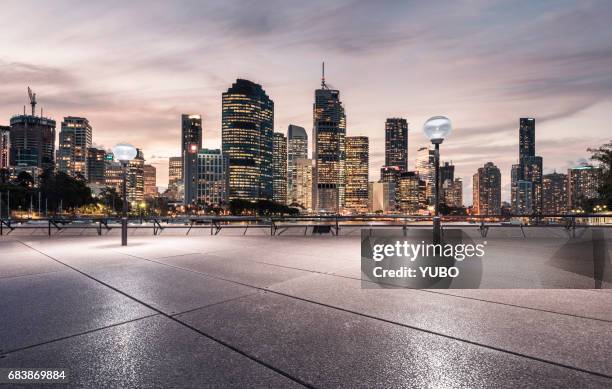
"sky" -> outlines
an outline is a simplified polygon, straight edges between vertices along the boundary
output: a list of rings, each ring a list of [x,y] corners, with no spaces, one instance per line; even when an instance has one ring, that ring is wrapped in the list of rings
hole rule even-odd
[[[587,149],[610,141],[612,106],[612,8],[608,1],[498,1],[494,0],[414,1],[129,1],[6,1],[2,5],[3,25],[0,37],[0,125],[4,125],[28,103],[26,86],[33,88],[45,115],[60,123],[64,116],[85,116],[92,123],[94,144],[108,149],[122,141],[143,149],[147,162],[157,167],[158,186],[167,185],[167,158],[180,154],[180,113],[202,114],[204,147],[221,148],[221,95],[239,77],[260,83],[275,103],[275,130],[286,133],[288,124],[303,125],[311,136],[314,90],[320,86],[321,61],[325,61],[326,82],[339,91],[347,116],[347,136],[368,135],[370,140],[370,181],[378,180],[380,167],[384,162],[384,124],[387,117],[403,117],[409,121],[409,160],[413,169],[417,147],[429,144],[421,129],[428,117],[444,114],[453,121],[453,133],[441,146],[441,161],[452,161],[464,183],[464,203],[471,204],[473,173],[491,160],[502,172],[502,200],[509,200],[510,168],[518,160],[518,124],[520,116],[536,118],[536,154],[543,156],[544,172],[564,171],[588,158]]]

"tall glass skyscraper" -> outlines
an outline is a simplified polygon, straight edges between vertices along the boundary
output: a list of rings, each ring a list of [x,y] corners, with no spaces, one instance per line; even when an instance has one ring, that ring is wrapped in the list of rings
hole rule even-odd
[[[313,105],[313,133],[314,149],[313,158],[315,162],[315,209],[319,211],[336,213],[344,206],[345,184],[345,152],[346,118],[344,108],[339,97],[341,92],[328,88],[323,76],[320,89],[315,90],[315,101]]]
[[[297,171],[297,161],[301,159],[308,159],[308,137],[304,128],[299,126],[289,125],[288,128],[288,160],[287,162],[288,166],[287,189],[288,205],[298,200],[298,190],[296,186],[297,178],[296,179]]]
[[[520,118],[519,123],[519,159],[518,164],[513,165],[511,177],[511,204],[513,213],[519,215],[541,214],[543,207],[543,164],[542,157],[535,155],[535,119],[531,118]]]
[[[13,116],[10,120],[11,131],[10,132],[10,162],[11,166],[20,167],[36,167],[44,169],[54,168],[55,159],[55,133],[56,123],[54,120],[40,116],[28,115],[21,115]]]
[[[368,209],[369,160],[369,142],[368,137],[361,136],[346,137],[346,195],[345,208],[350,211],[357,213],[366,213]]]
[[[491,162],[488,162],[473,175],[473,209],[477,215],[501,215],[501,173],[498,167]]]
[[[283,134],[279,132],[274,132],[273,137],[273,200],[278,203],[285,204],[287,203],[287,172],[287,137]]]
[[[399,166],[402,171],[403,172],[408,170],[408,124],[405,118],[387,118],[385,125],[385,166]]]
[[[57,164],[58,170],[74,177],[78,176],[88,179],[88,163],[87,165],[88,150],[92,144],[92,128],[87,118],[69,116],[64,118],[61,124],[61,128],[59,136],[59,145],[57,159]]]
[[[229,200],[240,199],[253,201],[262,200],[271,200],[273,196],[273,140],[274,104],[259,84],[239,78],[222,96],[222,152],[229,157]]]
[[[194,205],[197,199],[197,183],[198,179],[197,168],[197,158],[198,152],[202,147],[202,120],[201,115],[195,114],[183,114],[181,118],[181,133],[182,137],[181,148],[183,163],[184,200],[185,206]]]
[[[8,169],[9,165],[10,138],[10,126],[0,126],[0,169]]]

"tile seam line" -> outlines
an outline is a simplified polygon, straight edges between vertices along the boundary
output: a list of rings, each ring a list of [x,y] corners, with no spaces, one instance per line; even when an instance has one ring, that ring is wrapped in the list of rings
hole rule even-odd
[[[460,299],[483,302],[493,304],[538,312],[553,314],[588,320],[598,321],[612,324],[612,320],[573,314],[569,313],[524,306],[496,301],[466,296],[457,295],[450,293],[446,293],[430,290],[407,288],[399,288],[421,293],[428,293]],[[337,274],[337,270],[329,272],[318,271],[295,267],[270,263],[261,261],[245,259],[250,262],[288,269],[303,271],[308,273],[353,280],[377,284],[371,281],[344,275]],[[154,261],[157,263],[166,264],[158,261],[165,259],[171,259],[175,257],[173,256],[151,259],[142,257],[132,254],[127,254],[116,250],[115,252],[141,259],[150,261]],[[217,254],[208,252],[206,253],[198,253],[196,254],[209,255],[219,258],[223,258]],[[185,268],[180,268],[184,270]]]
[[[549,364],[560,367],[609,379],[612,379],[612,375],[610,375],[573,366],[518,352],[504,349],[499,347],[488,345],[474,341],[468,340],[426,329],[362,313],[345,308],[339,307],[292,295],[266,288],[240,282],[189,269],[167,264],[146,258],[131,255],[131,256],[162,265],[181,270],[196,273],[205,276],[261,290],[270,293],[282,296],[333,309],[387,323],[396,325],[418,331],[477,346],[488,349]]]
[[[51,259],[65,266],[90,279],[133,300],[178,324],[195,332],[249,359],[254,362],[271,370],[278,374],[283,376],[305,387],[314,389],[316,387],[309,383],[297,377],[295,377],[272,365],[252,355],[224,341],[202,331],[195,327],[161,311],[154,307],[90,275],[59,260],[35,248],[30,246],[22,241],[18,241],[23,245],[46,256]]]

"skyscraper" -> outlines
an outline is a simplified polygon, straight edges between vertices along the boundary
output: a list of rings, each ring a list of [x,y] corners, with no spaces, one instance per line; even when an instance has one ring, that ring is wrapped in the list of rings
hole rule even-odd
[[[395,212],[396,208],[395,204],[396,198],[396,194],[395,183],[391,182],[370,182],[369,185],[368,195],[369,199],[369,212],[386,214]]]
[[[428,205],[433,205],[435,201],[435,150],[428,147],[420,147],[417,151],[415,171],[426,184],[426,200]]]
[[[67,116],[62,122],[59,137],[59,145],[57,159],[57,166],[58,170],[74,177],[80,176],[86,180],[88,177],[88,163],[87,165],[88,150],[92,144],[92,128],[87,118]]]
[[[104,185],[105,181],[105,167],[106,151],[102,149],[94,148],[89,148],[87,152],[88,152],[87,161],[87,179],[89,184],[100,185]]]
[[[368,210],[368,195],[369,173],[369,142],[368,137],[362,136],[354,136],[350,137],[346,137],[346,182],[345,209],[357,213],[366,213]]]
[[[223,155],[219,149],[201,149],[198,154],[198,178],[197,201],[210,207],[220,207],[226,205],[227,199],[228,177],[227,173],[228,165],[228,160],[227,156]]]
[[[320,89],[315,90],[315,101],[313,105],[313,135],[314,149],[313,158],[315,162],[315,208],[319,211],[337,213],[344,205],[345,183],[345,150],[346,120],[345,111],[340,99],[340,92],[329,88],[326,84],[323,72]]]
[[[567,185],[567,174],[555,173],[548,174],[543,176],[543,214],[547,215],[560,214],[564,214],[568,212]]]
[[[197,195],[197,153],[202,147],[202,120],[201,115],[195,114],[183,114],[181,117],[181,128],[182,138],[181,149],[183,161],[184,205],[194,205]]]
[[[519,125],[519,159],[531,156],[535,156],[535,118],[520,118]]]
[[[387,118],[385,125],[385,166],[399,166],[402,172],[407,171],[408,167],[408,124],[405,118]]]
[[[295,198],[291,200],[290,206],[299,206],[304,211],[311,212],[313,209],[313,170],[314,168],[312,159],[304,158],[300,158],[295,161],[295,175],[294,184]]]
[[[584,210],[585,202],[599,197],[599,188],[602,182],[602,172],[601,168],[586,164],[581,165],[570,169],[568,169],[568,179],[567,183],[568,195],[568,205],[569,209],[580,209]]]
[[[533,213],[542,214],[542,186],[543,164],[541,157],[535,155],[535,119],[531,118],[520,118],[519,123],[519,159],[518,164],[513,165],[511,175],[511,205],[513,213],[519,215],[529,215]],[[520,181],[530,182],[529,184]]]
[[[181,184],[183,180],[183,174],[182,170],[183,162],[183,157],[169,157],[169,174],[168,179],[169,177],[168,187],[175,187]]]
[[[10,126],[0,126],[0,169],[8,169],[9,165],[10,143]]]
[[[288,166],[287,189],[288,202],[289,204],[293,202],[297,199],[297,193],[295,185],[297,162],[298,159],[308,159],[308,137],[305,128],[293,125],[289,125],[288,130]]]
[[[415,172],[409,171],[401,174],[399,180],[399,209],[402,213],[410,215],[415,215],[419,213],[419,211],[426,208],[426,182]]]
[[[287,137],[283,134],[279,132],[274,132],[273,137],[273,201],[283,204],[287,204],[287,177],[288,173],[287,162],[288,155],[287,150]]]
[[[463,205],[463,197],[462,195],[463,183],[461,178],[457,178],[453,180],[449,178],[444,181],[442,185],[443,201],[446,206],[456,208],[461,208]]]
[[[144,199],[144,191],[145,187],[144,180],[144,164],[145,162],[144,155],[141,149],[137,149],[137,156],[129,162],[127,167],[128,173],[127,189],[128,195],[128,201],[133,202],[142,202]]]
[[[222,96],[222,152],[229,157],[229,200],[240,199],[253,201],[262,200],[271,200],[273,191],[272,163],[273,143],[274,104],[259,84],[239,78]]]
[[[473,175],[473,209],[476,214],[481,215],[501,215],[501,174],[499,168],[491,162],[488,162]]]
[[[152,165],[146,164],[143,166],[144,182],[144,198],[151,199],[155,198],[158,194],[156,182],[156,168]]]
[[[31,101],[32,107],[32,115],[26,115],[24,109],[24,114],[13,116],[10,120],[10,165],[17,167],[32,167],[44,169],[54,168],[55,160],[55,133],[56,124],[55,120],[35,115],[35,106],[36,104],[35,99]]]

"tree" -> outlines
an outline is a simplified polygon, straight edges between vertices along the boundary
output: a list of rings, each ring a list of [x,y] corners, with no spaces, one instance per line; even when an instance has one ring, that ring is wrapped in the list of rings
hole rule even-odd
[[[72,209],[93,203],[94,201],[92,197],[91,190],[85,183],[62,172],[55,173],[47,171],[41,176],[40,191],[43,198],[47,199],[50,209],[58,209],[61,202],[63,209]]]
[[[120,195],[117,193],[116,188],[112,187],[106,187],[101,189],[100,193],[98,197],[98,203],[109,209],[113,210],[114,213],[118,213],[122,211],[123,205],[123,201]]]
[[[601,200],[608,206],[608,209],[612,209],[612,141],[594,149],[589,147],[588,151],[591,152],[591,160],[598,161],[602,171],[602,181],[599,190]]]

